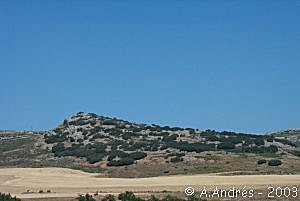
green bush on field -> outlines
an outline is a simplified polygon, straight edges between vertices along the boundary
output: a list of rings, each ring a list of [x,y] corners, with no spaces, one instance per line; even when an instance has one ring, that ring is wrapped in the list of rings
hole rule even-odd
[[[130,165],[134,163],[134,159],[133,159],[129,157],[124,157],[126,158],[122,158],[119,160],[112,160],[107,163],[107,166],[123,166]]]
[[[267,161],[264,159],[260,159],[262,160],[258,160],[257,163],[258,165],[265,164]]]
[[[63,143],[59,143],[55,145],[52,147],[52,151],[56,156],[59,152],[63,152],[65,149],[65,148]]]
[[[105,156],[105,154],[103,153],[93,153],[93,154],[86,156],[88,162],[92,164],[96,163],[102,160]]]
[[[130,153],[129,156],[131,158],[135,160],[139,160],[144,158],[148,155],[146,153],[142,152],[132,152],[134,153]]]
[[[48,144],[52,144],[58,142],[62,142],[67,140],[66,134],[58,134],[56,135],[45,135],[45,142]]]
[[[170,142],[166,142],[166,147],[173,148],[180,150],[180,151],[195,152],[199,153],[205,151],[214,151],[215,149],[215,145],[213,144],[207,144],[199,142],[194,143],[182,142],[172,141]]]
[[[231,142],[223,142],[217,145],[218,150],[219,149],[226,149],[224,150],[230,149],[234,149],[235,148],[235,144],[234,144]]]
[[[278,151],[278,147],[274,145],[272,145],[268,147],[256,147],[258,146],[250,147],[246,147],[242,148],[244,149],[244,152],[251,153],[276,153]]]
[[[281,160],[273,159],[275,160],[270,160],[268,163],[269,166],[278,166],[282,165],[282,161]]]

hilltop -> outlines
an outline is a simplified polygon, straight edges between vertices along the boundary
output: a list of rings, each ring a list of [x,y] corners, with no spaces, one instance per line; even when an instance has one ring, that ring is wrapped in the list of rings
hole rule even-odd
[[[131,177],[152,176],[174,174],[185,174],[219,172],[234,172],[238,174],[249,174],[256,173],[267,174],[272,173],[283,174],[300,172],[299,129],[273,133],[266,135],[255,135],[251,134],[209,130],[202,131],[198,129],[163,126],[152,124],[141,124],[115,118],[106,117],[90,113],[79,112],[65,120],[54,129],[46,132],[0,132],[1,145],[0,156],[3,160],[0,165],[7,167],[47,167],[51,166],[72,168],[92,172],[100,172],[105,176]],[[267,162],[275,159],[283,164],[272,164]]]

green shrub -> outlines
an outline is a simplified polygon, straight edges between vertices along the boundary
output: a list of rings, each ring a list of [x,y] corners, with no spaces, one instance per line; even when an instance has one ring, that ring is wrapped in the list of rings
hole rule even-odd
[[[242,148],[244,149],[244,152],[251,153],[276,153],[278,150],[277,146],[273,145],[272,145],[268,147],[256,147],[258,146],[250,147],[246,147]]]
[[[254,144],[258,146],[261,146],[265,144],[264,141],[265,140],[261,138],[257,138],[254,140]]]
[[[82,196],[84,195],[80,195],[80,196],[76,198],[76,200],[81,201],[96,201],[96,199],[94,199],[92,195],[86,194],[87,195]]]
[[[172,134],[174,135],[167,136],[163,138],[163,141],[167,142],[174,141],[177,139],[178,135],[176,134]]]
[[[125,152],[117,150],[114,150],[110,152],[108,156],[108,160],[107,158],[108,161],[112,161],[113,159],[117,157],[124,158],[129,156],[129,154]]]
[[[103,121],[103,125],[116,125],[119,123],[115,120],[111,119],[107,119]]]
[[[181,151],[194,152],[201,153],[199,152],[208,151],[214,151],[215,149],[215,145],[213,144],[207,144],[199,142],[195,143],[181,142],[171,141],[173,142],[167,142],[166,145],[168,147],[177,149]]]
[[[126,158],[122,158],[119,160],[112,160],[107,163],[107,166],[123,166],[130,165],[134,163],[134,159],[133,159],[129,157],[124,157]]]
[[[134,153],[130,153],[129,156],[131,158],[135,160],[139,160],[144,158],[148,155],[146,153],[142,152],[132,152]]]
[[[267,161],[264,159],[260,159],[262,160],[258,160],[257,163],[258,165],[265,164]]]
[[[67,140],[66,134],[59,134],[57,135],[45,135],[45,142],[48,144],[52,144],[58,142],[62,142]]]
[[[230,142],[223,142],[217,145],[218,150],[219,149],[223,149],[227,150],[230,149],[234,149],[235,148],[235,144],[234,144]]]
[[[0,192],[0,201],[21,201],[21,200],[15,197],[13,197],[9,194],[4,194]]]
[[[100,161],[104,158],[105,154],[103,153],[95,153],[91,155],[89,155],[86,157],[88,162],[92,164],[93,164]]]
[[[142,201],[142,199],[135,196],[133,192],[129,192],[127,191],[124,193],[122,193],[118,195],[118,199],[122,201]]]
[[[113,195],[109,194],[105,196],[102,200],[103,201],[116,201],[116,197]]]
[[[282,165],[282,161],[281,160],[273,159],[275,160],[270,160],[268,163],[269,166],[278,166]]]
[[[52,148],[52,152],[56,155],[60,154],[59,153],[64,151],[65,149],[65,148],[63,143],[58,143],[58,144],[53,146]]]

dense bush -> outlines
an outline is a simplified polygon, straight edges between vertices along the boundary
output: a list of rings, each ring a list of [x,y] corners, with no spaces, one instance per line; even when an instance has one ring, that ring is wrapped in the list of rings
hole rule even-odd
[[[110,194],[106,195],[101,201],[116,201],[116,197],[114,195]]]
[[[94,163],[101,161],[106,154],[107,154],[105,151],[106,145],[104,144],[99,143],[83,145],[84,144],[72,144],[72,146],[67,148],[64,147],[63,143],[58,143],[57,145],[53,146],[52,151],[55,155],[56,156],[68,156],[81,157],[85,157],[89,163],[93,164]]]
[[[58,143],[58,144],[53,146],[52,148],[52,152],[56,155],[60,154],[59,153],[64,151],[65,149],[65,148],[63,143]]]
[[[275,160],[270,160],[268,163],[269,166],[278,166],[282,164],[282,161],[281,160],[273,159]]]
[[[96,153],[86,156],[88,162],[92,164],[93,164],[100,161],[104,158],[105,154],[103,153]]]
[[[111,161],[115,158],[118,157],[122,158],[127,157],[128,157],[128,153],[122,151],[116,150],[114,150],[110,152],[108,156],[108,159],[106,160]]]
[[[199,152],[208,151],[214,151],[215,149],[215,145],[213,144],[209,144],[199,143],[201,142],[196,143],[180,142],[173,141],[171,142],[167,142],[166,145],[168,147],[177,149],[181,151],[194,152],[201,153]]]
[[[129,192],[127,191],[124,193],[119,194],[118,199],[122,201],[146,201],[143,199],[135,196],[133,192]]]
[[[124,193],[122,193],[118,195],[118,199],[122,201],[135,201],[136,197],[133,192],[129,192],[127,191]]]
[[[133,159],[129,157],[124,157],[126,158],[122,158],[119,160],[114,160],[108,161],[107,166],[123,166],[130,165],[134,163],[134,159]]]
[[[258,146],[250,147],[246,147],[242,148],[244,149],[244,152],[251,153],[276,153],[278,150],[277,146],[273,145],[272,145],[268,147],[256,147]]]
[[[103,121],[103,125],[116,125],[119,123],[115,120],[111,119],[107,119]]]
[[[123,132],[122,137],[124,140],[128,140],[132,138],[133,134],[131,133],[124,133]]]
[[[258,166],[259,165],[264,164],[267,162],[265,159],[261,159],[257,161]]]
[[[4,194],[0,192],[0,201],[21,201],[21,200],[15,197],[13,197],[9,194]]]
[[[69,122],[69,125],[73,125],[80,126],[87,124],[86,120],[82,118],[77,119],[79,120]]]
[[[163,141],[167,142],[174,141],[177,139],[178,135],[176,134],[172,134],[174,135],[167,136],[163,138]]]
[[[146,153],[142,152],[132,152],[134,153],[130,153],[129,156],[131,158],[135,160],[139,160],[144,158],[148,155]]]
[[[254,140],[254,144],[258,146],[264,145],[265,143],[264,144],[264,139],[260,138],[257,138]]]
[[[45,142],[48,144],[52,144],[58,142],[63,142],[67,140],[66,134],[59,134],[57,135],[45,135]]]
[[[234,149],[235,148],[235,144],[234,144],[230,142],[223,142],[217,145],[218,150],[219,149],[223,149],[227,150],[230,149]]]
[[[215,135],[210,135],[205,137],[207,141],[219,141],[220,138]]]
[[[295,143],[293,143],[290,141],[286,139],[281,139],[275,138],[275,141],[278,142],[282,143],[283,144],[292,146],[296,147]]]

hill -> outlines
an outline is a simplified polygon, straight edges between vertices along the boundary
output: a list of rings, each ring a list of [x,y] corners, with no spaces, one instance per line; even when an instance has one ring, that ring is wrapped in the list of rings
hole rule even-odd
[[[233,132],[208,130],[202,131],[198,129],[151,125],[135,123],[119,119],[101,116],[91,113],[80,112],[64,120],[62,124],[52,130],[45,132],[0,132],[0,159],[3,159],[0,165],[6,167],[47,167],[52,166],[79,169],[90,172],[100,172],[107,176],[130,177],[138,177],[174,174],[185,174],[219,172],[234,172],[240,174],[260,174],[272,173],[283,174],[300,172],[299,130],[287,131],[265,135],[257,135]],[[270,163],[274,159],[281,163]]]

